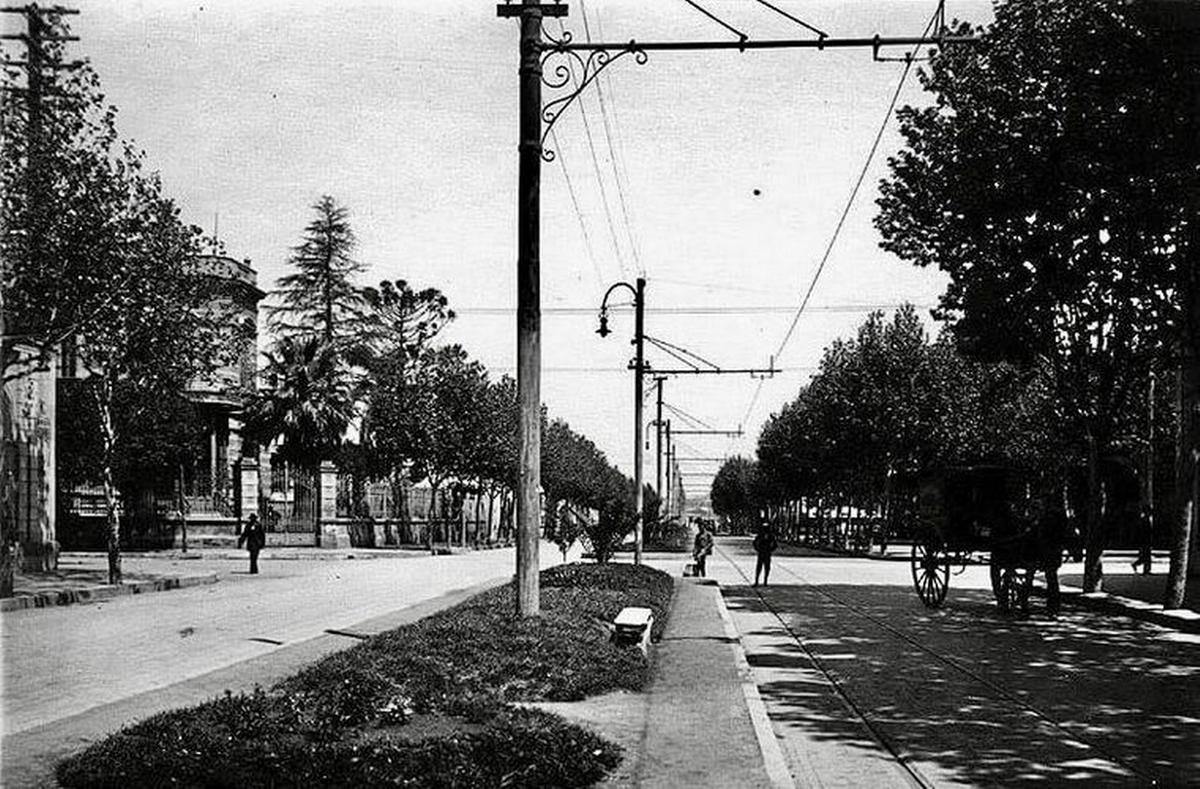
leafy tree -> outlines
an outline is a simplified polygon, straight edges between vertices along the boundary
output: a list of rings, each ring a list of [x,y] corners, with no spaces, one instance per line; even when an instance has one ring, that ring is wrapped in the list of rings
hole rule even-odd
[[[349,210],[325,194],[312,206],[315,216],[306,228],[302,243],[294,248],[289,263],[297,270],[280,278],[272,295],[279,302],[268,309],[268,325],[281,336],[316,334],[327,344],[342,350],[361,346],[355,338],[366,322],[368,303],[366,296],[354,283],[354,276],[364,271],[364,266],[352,257],[357,242],[349,222]]]
[[[1032,471],[1060,469],[1070,460],[1058,453],[1057,416],[1046,377],[1037,366],[1022,370],[1011,365],[971,361],[960,356],[949,334],[930,344],[912,308],[903,308],[888,322],[879,314],[870,315],[851,340],[838,340],[826,349],[818,372],[794,400],[767,421],[758,440],[757,464],[748,480],[732,474],[722,483],[748,503],[724,503],[729,510],[762,508],[773,518],[797,512],[793,504],[804,497],[816,502],[820,512],[849,506],[878,513],[892,523],[911,498],[910,482],[915,474],[947,466],[992,463],[1006,464]]]
[[[516,489],[518,466],[517,435],[519,420],[519,409],[515,379],[507,375],[489,384],[483,407],[484,433],[487,439],[481,455],[477,460],[477,472],[483,487],[489,497],[488,523],[492,523],[493,509],[498,496],[501,501],[501,529],[507,535],[511,530],[512,507],[510,493]]]
[[[633,528],[636,518],[634,490],[632,482],[609,463],[603,453],[587,438],[573,431],[565,421],[556,418],[542,430],[542,464],[541,475],[550,532],[569,546],[578,533],[560,534],[557,516],[563,502],[599,511],[598,520],[585,529],[597,562],[607,562]]]
[[[725,461],[714,478],[711,489],[711,502],[714,513],[730,520],[735,528],[743,531],[757,527],[758,508],[753,489],[757,465],[754,461],[738,456]]]
[[[2,106],[5,140],[0,160],[6,231],[3,235],[5,349],[6,377],[11,376],[7,341],[14,336],[41,347],[43,361],[53,345],[67,341],[86,372],[100,425],[100,471],[106,499],[109,582],[121,582],[115,463],[122,436],[115,410],[119,386],[133,386],[148,404],[180,392],[192,377],[210,367],[217,352],[212,328],[198,310],[202,280],[192,272],[191,261],[199,251],[199,231],[180,222],[178,209],[163,193],[159,177],[146,171],[143,155],[117,137],[114,108],[104,104],[97,77],[86,64],[54,85],[55,101],[17,102],[13,71],[6,71]],[[61,60],[61,50],[46,44],[51,61]],[[58,18],[52,24],[54,33],[66,34],[66,25]]]
[[[487,429],[481,406],[487,401],[487,371],[477,362],[471,360],[459,345],[424,351],[409,374],[399,375],[394,371],[407,368],[394,365],[383,371],[388,374],[378,379],[367,419],[371,432],[371,441],[382,462],[393,468],[408,468],[414,481],[428,480],[431,489],[427,539],[431,551],[433,546],[433,522],[438,491],[445,481],[453,477],[469,477]]]
[[[354,415],[353,384],[335,349],[319,336],[284,337],[267,356],[264,375],[270,387],[258,395],[248,408],[245,426],[246,437],[264,445],[278,440],[277,454],[280,458],[303,472],[312,480],[316,497],[315,512],[320,512],[320,488],[318,474],[321,462],[332,457],[342,444],[342,438]],[[296,507],[309,503],[296,501]]]
[[[1101,582],[1100,458],[1111,449],[1127,415],[1132,387],[1141,382],[1178,308],[1170,271],[1184,271],[1188,253],[1181,237],[1189,191],[1196,184],[1195,113],[1187,111],[1191,83],[1148,36],[1132,5],[1117,1],[1016,0],[997,7],[995,22],[976,46],[940,50],[921,80],[936,102],[927,108],[905,107],[898,113],[907,147],[890,160],[891,176],[882,183],[877,221],[885,248],[920,266],[937,265],[952,278],[940,308],[964,348],[976,357],[1025,362],[1043,360],[1088,469],[1085,588],[1093,592]]]
[[[429,344],[455,317],[445,296],[436,288],[413,290],[405,280],[385,281],[378,288],[368,287],[361,291],[367,312],[358,341],[360,346],[354,357],[365,361],[369,374],[360,381],[359,394],[366,404],[364,423],[360,431],[362,446],[362,472],[390,480],[394,498],[402,517],[408,518],[408,508],[404,503],[409,489],[405,461],[390,454],[377,452],[371,441],[375,433],[369,422],[374,412],[370,402],[377,396],[375,388],[378,381],[387,381],[389,389],[377,395],[381,398],[404,397],[407,378]]]

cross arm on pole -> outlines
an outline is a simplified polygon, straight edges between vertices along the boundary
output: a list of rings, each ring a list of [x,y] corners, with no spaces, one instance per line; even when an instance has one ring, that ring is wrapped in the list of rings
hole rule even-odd
[[[535,7],[543,17],[567,17],[568,7],[566,3],[555,3],[553,4],[540,4]],[[497,16],[503,18],[513,18],[521,16],[530,7],[526,5],[505,3],[497,5]]]
[[[729,374],[772,375],[778,371],[774,369],[752,368],[693,369],[685,368],[671,369],[654,368],[646,370],[656,375],[666,376],[671,375],[701,375],[710,374],[714,375]]]
[[[733,41],[724,40],[694,41],[658,41],[640,42],[634,39],[624,43],[602,42],[547,41],[541,44],[543,52],[636,52],[665,51],[728,50],[804,49],[870,48],[875,49],[888,46],[936,46],[974,44],[979,38],[971,35],[937,36],[876,36],[860,37],[801,39],[776,39]]]

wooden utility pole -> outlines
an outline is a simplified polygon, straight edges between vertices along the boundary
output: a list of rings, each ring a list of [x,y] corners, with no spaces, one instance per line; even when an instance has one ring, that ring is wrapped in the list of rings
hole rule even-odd
[[[635,331],[634,344],[636,349],[634,399],[635,448],[634,457],[635,501],[636,514],[635,525],[635,547],[634,564],[641,565],[643,558],[644,501],[643,468],[644,464],[643,415],[644,357],[644,301],[645,279],[639,276],[636,281],[635,310]]]
[[[657,408],[655,424],[656,430],[656,491],[661,502],[665,501],[663,496],[663,390],[664,376],[657,376],[655,380],[657,395]],[[663,514],[665,518],[665,509]]]
[[[669,519],[672,495],[672,487],[670,479],[670,468],[672,451],[671,440],[671,422],[668,418],[664,424],[666,451],[665,449],[666,465],[666,493],[664,501],[664,517]]]
[[[539,571],[541,423],[540,381],[541,366],[540,309],[540,198],[542,107],[541,29],[543,16],[566,16],[567,7],[561,4],[541,5],[534,0],[522,0],[521,5],[499,5],[496,12],[500,18],[518,18],[520,22],[519,173],[518,177],[517,380],[519,415],[518,440],[518,476],[515,500],[517,528],[517,613],[524,617],[538,616],[540,609]]]

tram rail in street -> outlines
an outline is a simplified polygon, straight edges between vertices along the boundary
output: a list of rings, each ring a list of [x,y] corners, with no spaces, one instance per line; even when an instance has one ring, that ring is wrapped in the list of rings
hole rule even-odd
[[[1131,765],[1105,748],[1053,718],[1049,714],[949,655],[942,653],[853,603],[811,581],[784,563],[776,561],[771,569],[777,574],[782,571],[803,586],[870,622],[875,626],[987,689],[994,697],[1020,710],[1090,750],[1098,757],[1116,766],[1143,785],[1159,785],[1158,779]],[[909,753],[884,731],[880,721],[874,720],[858,702],[833,670],[812,650],[779,609],[763,593],[761,587],[752,587],[752,576],[738,559],[754,561],[754,557],[737,557],[718,546],[716,550],[723,560],[730,564],[752,589],[762,605],[779,623],[782,629],[826,680],[835,693],[881,748],[889,754],[912,781],[924,788],[937,786],[913,762],[915,754]]]

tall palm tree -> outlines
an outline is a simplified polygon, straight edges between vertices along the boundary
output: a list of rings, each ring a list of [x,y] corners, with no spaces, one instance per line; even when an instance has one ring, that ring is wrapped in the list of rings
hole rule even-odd
[[[313,482],[315,512],[317,516],[315,525],[318,541],[320,536],[320,486],[318,476],[321,461],[330,458],[338,447],[353,416],[354,405],[352,376],[333,346],[317,335],[288,337],[279,341],[267,355],[265,375],[271,387],[258,395],[247,411],[246,436],[264,445],[277,440],[277,457],[307,475]]]

